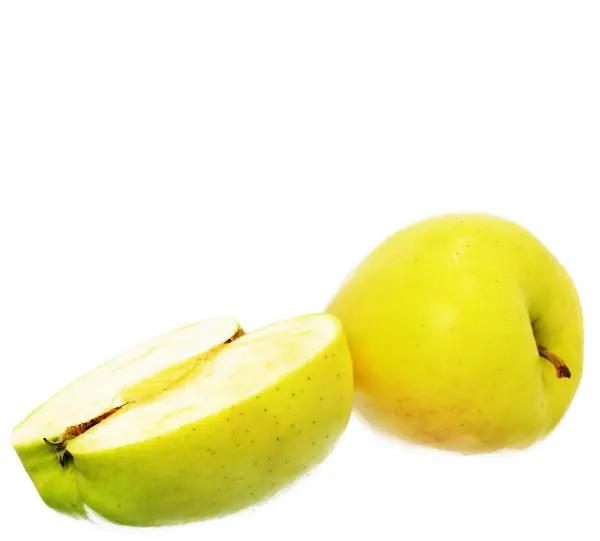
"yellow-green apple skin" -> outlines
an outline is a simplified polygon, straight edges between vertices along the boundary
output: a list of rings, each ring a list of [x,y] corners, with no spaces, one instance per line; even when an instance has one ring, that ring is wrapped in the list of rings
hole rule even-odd
[[[196,405],[182,402],[180,410],[166,411],[165,415],[187,416],[187,422],[167,430],[160,426],[169,419],[156,418],[156,433],[134,438],[127,432],[127,417],[138,413],[120,412],[69,442],[67,448],[71,458],[62,468],[56,455],[40,437],[32,440],[15,429],[12,444],[45,503],[57,511],[88,518],[88,509],[105,519],[116,523],[137,526],[159,526],[219,517],[265,500],[300,477],[324,459],[346,427],[352,408],[353,383],[352,364],[340,322],[328,314],[315,314],[292,319],[279,324],[284,326],[272,347],[269,336],[271,326],[237,339],[215,361],[210,371],[218,372],[220,363],[231,364],[221,375],[208,374],[197,395],[197,403],[209,412],[186,414],[185,409],[193,409]],[[310,334],[321,332],[324,338],[314,349],[307,348],[309,358],[295,361],[299,349]],[[282,369],[272,377],[273,366],[287,362],[287,355],[294,369]],[[204,408],[202,401],[219,403],[213,408]],[[264,384],[251,382],[259,376],[265,378]],[[220,399],[225,392],[235,399]],[[246,362],[246,355],[253,355],[254,361]]]
[[[537,238],[521,226],[500,217],[477,213],[457,213],[433,217],[408,226],[385,240],[348,275],[326,310],[343,321],[355,367],[356,407],[363,417],[382,430],[421,444],[466,453],[488,452],[508,448],[525,448],[549,434],[556,427],[571,403],[582,377],[584,336],[582,312],[576,288],[564,267]],[[570,378],[558,377],[554,365],[538,353],[539,345],[561,358],[572,373]]]

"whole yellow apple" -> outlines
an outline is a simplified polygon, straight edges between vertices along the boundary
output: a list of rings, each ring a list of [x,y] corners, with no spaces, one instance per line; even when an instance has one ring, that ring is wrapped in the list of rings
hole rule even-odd
[[[571,403],[580,382],[583,363],[583,319],[577,290],[563,266],[536,237],[519,225],[499,217],[475,213],[441,215],[411,225],[385,240],[347,277],[327,309],[342,321],[355,365],[356,407],[363,417],[381,429],[422,444],[467,453],[486,452],[507,448],[525,448],[550,433],[558,424]]]

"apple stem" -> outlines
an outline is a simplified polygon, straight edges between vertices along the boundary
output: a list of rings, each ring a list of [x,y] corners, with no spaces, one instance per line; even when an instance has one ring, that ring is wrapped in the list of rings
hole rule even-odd
[[[224,344],[228,344],[245,335],[246,334],[243,328],[239,327],[235,334],[225,341]]]
[[[567,378],[567,379],[571,377],[571,371],[561,358],[555,354],[549,351],[546,347],[538,345],[537,348],[540,355],[542,357],[549,361],[555,367],[556,371],[557,378]]]

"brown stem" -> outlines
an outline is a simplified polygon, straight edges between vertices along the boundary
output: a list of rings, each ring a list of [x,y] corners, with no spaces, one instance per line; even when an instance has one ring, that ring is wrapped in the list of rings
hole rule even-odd
[[[246,334],[244,330],[240,327],[234,334],[233,336],[232,336],[223,343],[228,344],[245,335]]]
[[[554,366],[556,370],[556,374],[558,378],[570,378],[571,374],[570,370],[563,360],[555,354],[549,351],[546,347],[538,345],[537,347],[539,352],[540,356],[546,359]]]

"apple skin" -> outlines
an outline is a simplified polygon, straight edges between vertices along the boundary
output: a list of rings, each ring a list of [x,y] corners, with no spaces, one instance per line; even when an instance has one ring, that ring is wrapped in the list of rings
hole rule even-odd
[[[352,410],[353,382],[352,364],[343,332],[338,321],[338,335],[321,353],[261,392],[218,413],[181,427],[177,430],[145,441],[96,452],[81,450],[77,438],[70,441],[68,449],[73,458],[66,468],[61,468],[55,455],[44,442],[13,446],[45,503],[57,511],[75,516],[87,517],[86,506],[103,518],[114,523],[136,526],[160,526],[213,518],[232,513],[265,500],[303,475],[327,456],[346,427]]]
[[[326,310],[342,320],[355,366],[356,408],[364,418],[380,429],[417,443],[465,453],[489,452],[507,448],[525,448],[546,436],[556,427],[571,403],[582,377],[584,332],[582,312],[576,288],[563,266],[536,237],[520,226],[500,217],[477,213],[439,215],[404,228],[384,241],[348,275]],[[539,344],[560,357],[571,371],[571,378],[558,378],[554,366],[537,352]]]

